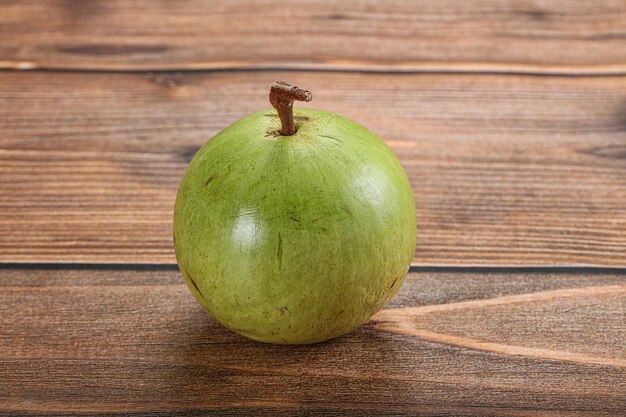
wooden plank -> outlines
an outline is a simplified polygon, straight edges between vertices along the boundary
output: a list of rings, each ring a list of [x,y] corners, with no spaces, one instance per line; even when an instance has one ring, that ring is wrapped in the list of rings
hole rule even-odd
[[[590,2],[586,0],[541,0],[530,2],[475,0],[461,2],[432,0],[383,2],[372,0],[343,2],[328,0],[317,2],[292,0],[274,2],[242,0],[224,2],[125,0],[93,1],[42,0],[34,1],[5,0],[0,3],[0,67],[26,69],[41,68],[106,69],[118,70],[141,69],[273,68],[305,68],[401,71],[500,71],[572,73],[624,73],[626,69],[626,3],[621,0]]]
[[[0,269],[0,415],[17,415],[115,413],[122,415],[327,415],[590,416],[614,416],[626,413],[623,394],[626,387],[626,357],[623,347],[626,301],[626,276],[623,271],[588,273],[540,272],[412,272],[391,305],[354,333],[326,343],[309,346],[275,346],[251,342],[221,327],[197,305],[176,271],[144,270],[96,270],[87,268],[54,270]],[[404,322],[410,331],[393,327]]]
[[[480,75],[404,75],[260,72],[160,74],[147,76],[139,74],[13,73],[0,73],[0,262],[87,262],[174,263],[171,235],[171,214],[178,183],[189,160],[206,139],[245,114],[265,107],[270,81],[286,78],[314,91],[312,106],[339,113],[362,123],[380,135],[399,156],[413,184],[420,220],[415,265],[626,265],[626,77],[600,77],[582,78]]]
[[[626,265],[626,77],[579,78],[477,75],[394,75],[291,72],[162,74],[147,76],[139,74],[0,73],[0,262],[115,262],[175,263],[170,235],[172,208],[178,183],[190,158],[208,137],[244,115],[267,106],[267,91],[272,80],[287,79],[314,90],[312,106],[339,113],[360,122],[379,134],[394,150],[406,168],[414,188],[420,223],[415,265]]]

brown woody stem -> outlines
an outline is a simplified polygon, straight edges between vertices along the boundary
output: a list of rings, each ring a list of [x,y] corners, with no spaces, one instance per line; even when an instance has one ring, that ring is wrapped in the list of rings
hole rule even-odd
[[[297,87],[282,81],[278,81],[273,83],[270,90],[269,99],[270,102],[277,112],[281,121],[281,135],[288,136],[293,135],[296,131],[293,114],[293,101],[296,100],[309,102],[312,98],[312,94],[310,91],[301,89]]]

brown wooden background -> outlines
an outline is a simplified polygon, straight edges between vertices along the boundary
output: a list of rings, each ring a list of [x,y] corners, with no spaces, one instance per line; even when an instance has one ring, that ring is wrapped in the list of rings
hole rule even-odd
[[[240,415],[621,416],[626,414],[626,9],[624,0],[446,1],[286,1],[0,0],[0,415],[112,415],[127,416]],[[413,185],[421,224],[413,267],[404,287],[390,305],[352,335],[318,345],[285,347],[250,342],[220,327],[195,303],[177,272],[171,239],[172,206],[179,179],[193,154],[209,137],[247,113],[266,107],[269,84],[281,78],[314,91],[313,107],[341,113],[375,130],[401,158]]]

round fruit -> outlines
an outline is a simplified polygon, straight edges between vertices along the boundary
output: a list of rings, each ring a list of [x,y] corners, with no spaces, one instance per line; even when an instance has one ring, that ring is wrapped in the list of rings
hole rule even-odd
[[[361,125],[335,114],[317,110],[292,110],[293,99],[310,100],[310,93],[284,83],[274,83],[270,100],[277,110],[264,110],[248,116],[229,126],[204,145],[191,161],[178,190],[174,216],[174,235],[177,260],[185,280],[198,302],[223,325],[253,340],[282,344],[319,342],[350,332],[371,317],[398,291],[413,257],[416,240],[416,217],[412,191],[404,170],[392,152],[378,137]]]

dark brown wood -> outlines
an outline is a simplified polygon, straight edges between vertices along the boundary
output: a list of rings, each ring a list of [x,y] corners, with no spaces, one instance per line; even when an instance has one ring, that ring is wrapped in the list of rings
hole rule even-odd
[[[223,2],[126,0],[88,1],[46,0],[33,1],[5,0],[0,3],[0,67],[21,69],[44,68],[103,69],[122,70],[133,69],[285,68],[351,69],[397,71],[505,71],[555,73],[626,73],[626,3],[622,0],[595,1],[581,0],[540,0],[529,2],[479,0],[461,1],[405,1],[383,2],[377,0],[335,1],[288,1],[264,2],[233,0]]]
[[[400,157],[413,185],[420,218],[415,265],[626,265],[626,77],[549,77],[486,75],[410,75],[259,72],[127,74],[39,73],[0,72],[0,262],[138,262],[175,263],[171,235],[172,208],[178,183],[191,157],[208,138],[247,113],[268,107],[267,90],[273,80],[286,79],[316,91],[315,103],[301,105],[334,111],[361,123],[380,135]]]
[[[626,3],[622,0],[461,1],[258,1],[40,0],[34,1],[0,0],[0,69],[46,69],[34,72],[0,72],[0,416],[296,416],[626,416],[626,37]],[[445,266],[414,268],[392,303],[352,334],[313,346],[270,346],[249,341],[220,326],[197,305],[175,268],[171,232],[173,203],[178,183],[190,159],[209,137],[244,115],[266,107],[268,87],[279,78],[314,90],[315,103],[301,105],[333,111],[362,123],[380,135],[400,158],[413,184],[420,223],[414,265]],[[254,72],[202,72],[208,69],[266,69]]]
[[[0,415],[81,415],[99,413],[126,415],[334,415],[585,416],[617,416],[626,413],[624,400],[626,360],[622,340],[625,331],[626,275],[617,271],[600,273],[430,272],[412,273],[391,305],[354,333],[329,342],[310,346],[274,346],[251,342],[221,327],[198,306],[177,272],[157,270],[100,270],[87,267],[76,269],[0,269]],[[405,322],[410,331],[393,326]]]

